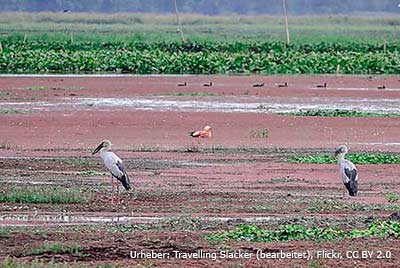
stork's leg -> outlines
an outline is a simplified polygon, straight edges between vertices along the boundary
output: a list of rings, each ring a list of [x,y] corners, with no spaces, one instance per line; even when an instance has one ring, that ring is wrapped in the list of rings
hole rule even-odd
[[[117,204],[120,204],[121,202],[120,194],[119,189],[119,183],[117,183]]]
[[[111,179],[112,191],[112,195],[111,204],[114,205],[114,180],[112,176],[111,175]]]
[[[352,211],[353,207],[354,202],[353,197],[350,197],[349,195],[349,204]]]

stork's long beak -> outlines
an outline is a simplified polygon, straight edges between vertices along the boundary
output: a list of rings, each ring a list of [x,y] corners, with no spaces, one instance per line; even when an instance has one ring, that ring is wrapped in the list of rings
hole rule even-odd
[[[341,152],[341,150],[340,149],[336,149],[334,153],[335,157],[337,157]]]
[[[99,144],[97,148],[92,152],[92,155],[96,154],[98,151],[101,151],[99,150],[103,148],[103,143],[102,143],[100,144]]]

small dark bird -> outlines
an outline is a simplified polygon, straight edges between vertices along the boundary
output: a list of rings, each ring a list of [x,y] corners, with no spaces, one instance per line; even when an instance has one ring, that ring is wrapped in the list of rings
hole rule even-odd
[[[384,85],[380,86],[378,86],[377,89],[386,89],[386,86]]]
[[[208,87],[212,86],[213,84],[214,83],[211,82],[203,84],[203,86]]]
[[[324,84],[317,84],[317,86],[315,87],[320,88],[326,88],[327,87],[327,83],[325,81]]]
[[[63,13],[67,13],[71,11],[67,9],[65,9],[64,11],[63,9]]]
[[[288,87],[288,83],[286,82],[283,84],[278,84],[278,87]]]
[[[187,82],[186,81],[183,83],[179,83],[178,86],[187,86]]]
[[[264,86],[264,82],[259,83],[253,84],[253,87],[263,87]]]

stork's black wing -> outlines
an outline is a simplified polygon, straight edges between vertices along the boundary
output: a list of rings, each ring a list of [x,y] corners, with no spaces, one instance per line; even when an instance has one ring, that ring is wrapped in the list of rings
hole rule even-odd
[[[121,177],[118,177],[114,176],[122,183],[123,187],[127,190],[130,190],[131,188],[130,181],[127,172],[123,163],[119,161],[118,160],[116,164],[118,168],[123,174]]]
[[[350,196],[355,196],[357,195],[358,187],[357,173],[357,169],[350,169],[346,167],[344,170],[345,173],[349,180],[347,183],[344,183],[345,186],[348,191]]]

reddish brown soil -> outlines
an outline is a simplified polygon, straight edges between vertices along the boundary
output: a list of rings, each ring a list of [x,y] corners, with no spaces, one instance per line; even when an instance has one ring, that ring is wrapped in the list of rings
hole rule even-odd
[[[310,265],[317,265],[317,267],[330,267],[334,265],[340,267],[397,267],[400,251],[398,240],[362,239],[357,239],[350,241],[341,241],[318,243],[306,241],[286,243],[282,242],[264,243],[232,242],[226,243],[224,248],[219,248],[219,244],[213,245],[204,240],[203,236],[207,234],[206,232],[177,232],[171,231],[167,233],[151,231],[146,232],[122,233],[109,232],[105,237],[103,231],[83,230],[79,233],[68,230],[61,232],[49,231],[46,235],[46,244],[58,243],[70,247],[77,247],[76,241],[79,241],[79,253],[71,254],[64,253],[56,254],[49,252],[36,255],[30,255],[26,253],[43,246],[43,234],[22,233],[16,234],[2,241],[4,252],[10,255],[19,256],[19,259],[27,261],[32,260],[66,262],[82,262],[88,264],[112,263],[114,267],[244,267],[306,267]],[[251,258],[232,259],[182,259],[174,258],[176,250],[182,253],[193,253],[201,250],[206,253],[214,252],[218,253],[222,250],[239,251],[251,254]],[[259,260],[255,257],[257,250],[273,253],[280,252],[303,252],[307,250],[313,251],[314,260],[295,259]],[[149,252],[153,251],[170,255],[171,259],[134,259],[130,258],[131,251],[142,251]],[[343,255],[343,259],[315,259],[316,251],[332,252],[333,248],[335,252]],[[357,251],[361,256],[361,251],[369,251],[374,253],[373,258],[357,259],[346,258],[346,253]],[[377,259],[379,252],[391,252],[391,259]],[[15,241],[20,242],[16,246]]]
[[[39,91],[41,96],[51,97],[56,95],[61,96],[68,96],[72,93],[78,96],[100,97],[98,96],[121,97],[139,95],[145,95],[162,94],[176,92],[205,92],[232,95],[245,95],[243,94],[277,97],[348,97],[383,98],[398,98],[400,86],[399,76],[368,77],[364,76],[355,77],[349,76],[223,76],[139,76],[135,77],[119,77],[109,78],[95,77],[91,78],[85,77],[70,78],[66,77],[22,77],[18,78],[12,77],[0,77],[0,89],[12,92],[21,97],[38,96]],[[258,88],[251,85],[262,82],[266,83],[264,87]],[[278,84],[288,82],[288,88],[279,88]],[[324,83],[327,82],[327,88],[317,88],[316,86]],[[204,87],[203,83],[213,82],[213,87]],[[378,90],[377,86],[386,85],[386,90]],[[183,87],[177,84],[187,81],[187,86]],[[32,87],[36,90],[25,90]],[[41,87],[48,90],[38,90]]]
[[[398,165],[359,165],[360,179],[360,195],[352,200],[342,200],[343,190],[336,164],[328,165],[290,164],[286,161],[292,156],[317,152],[330,152],[340,144],[349,144],[352,150],[363,150],[400,152],[399,138],[400,118],[334,118],[282,116],[270,114],[242,113],[130,111],[117,110],[103,111],[90,109],[71,111],[34,111],[29,114],[0,114],[0,192],[6,192],[18,186],[47,185],[81,189],[90,199],[86,204],[28,204],[0,203],[0,215],[41,213],[177,217],[184,215],[195,217],[285,217],[290,220],[306,217],[310,224],[323,225],[328,222],[342,226],[363,226],[369,218],[388,217],[396,208],[397,203],[389,204],[384,193],[395,192],[399,185],[400,170]],[[76,97],[130,97],[178,92],[208,92],[239,96],[275,96],[284,98],[341,97],[400,99],[400,77],[381,77],[370,79],[366,77],[298,76],[287,77],[273,76],[216,77],[196,76],[192,77],[51,78],[0,78],[0,102],[17,101],[51,101],[61,96]],[[58,227],[43,230],[44,222],[38,222],[36,226],[26,231],[18,231],[4,237],[0,236],[0,258],[15,257],[19,260],[35,259],[91,263],[110,262],[126,267],[125,262],[129,262],[129,266],[156,267],[304,267],[309,262],[302,260],[257,261],[249,260],[214,261],[207,260],[129,260],[129,251],[143,249],[171,253],[175,248],[189,253],[199,249],[216,251],[220,245],[213,245],[204,239],[205,231],[154,230],[129,233],[113,233],[106,230],[107,237],[96,228],[69,230]],[[330,267],[334,264],[344,267],[399,267],[399,240],[358,239],[360,240],[324,243],[302,242],[274,243],[228,243],[230,248],[251,251],[258,248],[275,250],[330,249],[341,251],[349,249],[392,250],[392,260],[332,260],[326,259],[320,260],[320,267]],[[114,144],[114,150],[124,159],[135,189],[132,194],[122,193],[122,205],[110,205],[110,179],[97,156],[89,154],[103,138],[110,138]],[[44,253],[34,257],[28,251],[48,241],[59,241],[67,245],[73,245],[75,240],[83,250],[84,255]],[[213,139],[192,140],[186,132],[203,127],[206,123],[213,127]],[[269,138],[251,138],[251,130],[269,129]],[[262,80],[267,85],[263,88],[255,88],[251,85]],[[328,82],[328,89],[316,89],[314,85]],[[276,83],[289,82],[289,88],[277,88]],[[105,172],[91,176],[81,175],[85,171]],[[212,80],[215,86],[208,88],[201,85]],[[376,90],[382,83],[392,90]],[[188,87],[178,87],[177,82],[188,82]],[[218,226],[212,231],[230,228],[229,226]],[[352,209],[348,202],[357,203],[358,207]],[[45,234],[37,234],[35,230],[42,230]],[[14,223],[2,221],[3,225]]]

